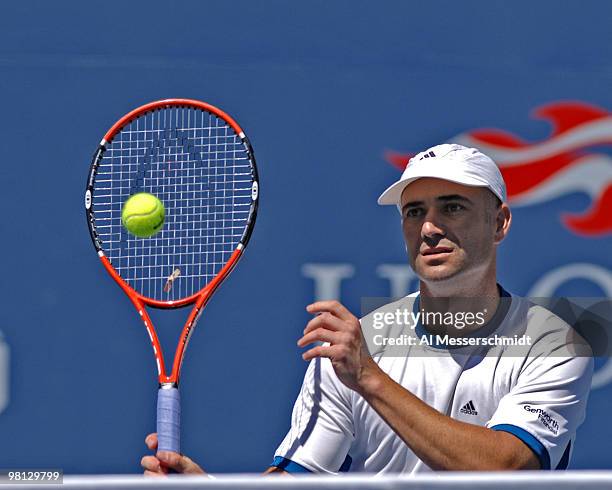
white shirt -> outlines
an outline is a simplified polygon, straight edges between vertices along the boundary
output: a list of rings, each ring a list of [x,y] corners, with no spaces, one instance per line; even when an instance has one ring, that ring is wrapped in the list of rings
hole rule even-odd
[[[492,320],[467,338],[523,337],[531,339],[528,346],[498,345],[486,347],[454,347],[437,343],[420,324],[412,327],[392,325],[384,333],[387,338],[402,334],[434,342],[394,348],[373,345],[372,318],[377,311],[390,312],[402,307],[418,312],[418,292],[374,311],[360,321],[373,358],[391,378],[436,410],[457,420],[514,434],[535,452],[543,469],[565,469],[568,464],[577,428],[583,422],[593,369],[593,360],[588,347],[569,325],[548,310],[502,291],[505,297]],[[346,387],[336,376],[329,359],[317,358],[310,363],[293,410],[290,430],[276,451],[273,464],[290,472],[336,473],[344,471],[411,473],[431,471],[360,395]]]

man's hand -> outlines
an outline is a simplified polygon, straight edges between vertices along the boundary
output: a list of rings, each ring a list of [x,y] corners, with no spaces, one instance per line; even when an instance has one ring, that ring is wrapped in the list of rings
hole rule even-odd
[[[378,365],[372,360],[363,337],[359,320],[337,301],[320,301],[310,305],[306,308],[309,313],[316,315],[306,326],[303,337],[298,340],[298,346],[303,347],[318,341],[329,343],[331,345],[321,345],[313,347],[302,355],[303,359],[307,361],[317,357],[326,357],[330,359],[334,370],[339,379],[350,389],[360,392],[367,380],[380,371]]]
[[[177,473],[192,474],[206,474],[203,469],[189,458],[178,453],[166,451],[157,451],[155,456],[149,455],[142,457],[141,464],[144,469],[145,476],[166,476],[171,470]],[[150,450],[157,450],[158,441],[156,433],[151,433],[145,439],[145,443]]]

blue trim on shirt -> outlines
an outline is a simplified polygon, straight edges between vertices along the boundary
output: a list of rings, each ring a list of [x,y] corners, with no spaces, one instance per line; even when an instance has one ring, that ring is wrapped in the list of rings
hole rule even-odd
[[[339,470],[339,472],[348,472],[350,469],[352,463],[352,459],[350,455],[347,454],[347,455]]]
[[[464,336],[467,337],[477,337],[482,338],[490,336],[501,324],[504,320],[509,310],[510,305],[510,301],[500,301],[498,307],[493,316],[486,325],[471,333]],[[424,335],[432,335],[423,325],[420,318],[415,327],[415,335],[420,338]],[[433,342],[429,343],[428,345],[437,349],[451,350],[461,348],[462,346],[455,347],[444,344],[437,344],[435,341],[435,336],[432,337]],[[420,294],[415,297],[413,305],[413,310],[415,317],[420,309]],[[506,291],[502,286],[498,284],[498,288],[501,298],[511,298],[511,294]]]
[[[512,434],[518,438],[528,446],[533,451],[540,461],[541,469],[546,470],[550,470],[551,466],[549,453],[545,447],[541,442],[528,432],[520,427],[509,424],[500,424],[490,428],[493,430],[507,432]]]
[[[570,457],[571,447],[571,441],[570,441],[567,446],[561,458],[559,463],[556,468],[556,470],[566,470],[568,466]]]
[[[280,456],[276,456],[270,466],[273,466],[288,472],[291,473],[312,473],[310,470],[299,464],[289,459]]]
[[[286,471],[290,473],[312,473],[311,471],[299,464],[289,459],[280,456],[276,456],[270,466],[279,468]],[[352,459],[350,455],[347,455],[338,472],[348,472],[352,463]]]

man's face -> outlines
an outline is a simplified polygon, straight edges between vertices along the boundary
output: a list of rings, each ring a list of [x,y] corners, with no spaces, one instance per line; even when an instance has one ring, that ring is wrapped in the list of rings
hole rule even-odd
[[[495,245],[504,238],[499,231],[500,209],[493,194],[487,188],[466,186],[435,178],[421,178],[408,185],[404,191],[401,198],[403,233],[409,255],[410,264],[420,279],[426,282],[436,282],[464,276],[468,280],[467,273],[475,273],[474,278],[481,276],[495,264]]]

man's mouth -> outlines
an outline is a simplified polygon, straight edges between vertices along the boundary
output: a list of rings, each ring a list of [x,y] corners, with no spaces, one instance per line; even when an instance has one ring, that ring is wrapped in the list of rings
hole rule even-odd
[[[446,254],[450,253],[454,250],[453,249],[448,247],[436,247],[432,248],[429,248],[424,250],[419,253],[424,256],[428,256]]]

